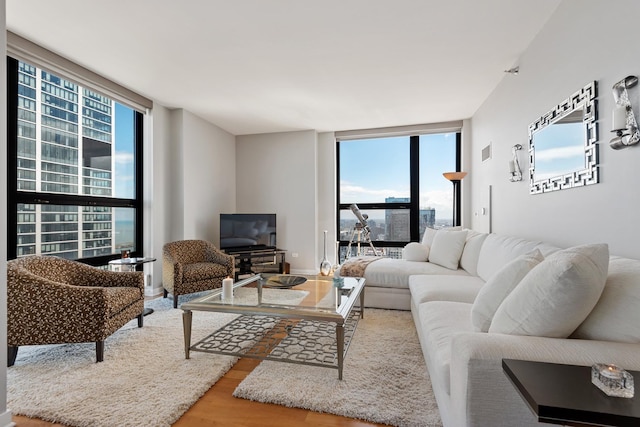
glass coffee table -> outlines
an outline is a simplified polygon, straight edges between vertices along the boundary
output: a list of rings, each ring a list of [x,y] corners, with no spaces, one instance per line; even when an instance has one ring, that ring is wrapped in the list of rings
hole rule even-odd
[[[205,296],[182,304],[185,352],[185,357],[189,359],[191,351],[196,351],[332,368],[338,369],[338,379],[342,379],[344,359],[359,319],[363,317],[365,279],[344,277],[342,281],[335,282],[330,279],[313,276],[303,276],[308,280],[292,287],[291,276],[277,276],[268,281],[259,274],[234,283],[234,291],[243,288],[243,298],[222,299],[222,289],[217,289]],[[193,345],[191,343],[191,329],[193,312],[200,311],[241,314],[237,318]],[[266,295],[262,288],[278,288],[278,292],[308,291],[298,304],[282,303]]]

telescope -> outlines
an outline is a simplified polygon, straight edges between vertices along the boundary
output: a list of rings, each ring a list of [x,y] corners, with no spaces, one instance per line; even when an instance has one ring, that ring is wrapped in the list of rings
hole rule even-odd
[[[368,214],[362,214],[356,204],[351,204],[350,206],[351,212],[355,215],[359,222],[355,226],[352,233],[350,241],[347,247],[346,259],[350,258],[352,244],[357,243],[357,250],[356,252],[357,256],[361,256],[361,243],[365,243],[369,245],[373,252],[374,256],[378,256],[378,252],[372,243],[370,236],[371,229],[368,225]]]
[[[367,227],[367,223],[368,215],[366,214],[362,214],[359,209],[357,205],[358,204],[352,204],[351,203],[350,208],[352,212],[360,222],[362,226],[363,227]]]

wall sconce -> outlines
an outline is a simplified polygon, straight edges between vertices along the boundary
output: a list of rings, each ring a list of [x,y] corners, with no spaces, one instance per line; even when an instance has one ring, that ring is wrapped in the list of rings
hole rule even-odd
[[[613,127],[612,132],[616,132],[616,136],[610,141],[610,147],[617,150],[637,144],[640,140],[640,134],[637,123],[629,98],[627,89],[635,86],[638,82],[637,76],[629,76],[613,85],[613,94],[616,104],[613,113]]]
[[[453,183],[453,226],[459,226],[461,217],[461,206],[459,202],[458,197],[460,190],[460,182],[467,174],[467,172],[457,171],[459,172],[446,172],[442,174],[445,178]]]
[[[517,152],[522,149],[522,145],[517,144],[512,147],[512,160],[509,161],[509,166],[510,176],[509,180],[512,182],[517,182],[523,180],[522,173],[522,169],[521,169]]]

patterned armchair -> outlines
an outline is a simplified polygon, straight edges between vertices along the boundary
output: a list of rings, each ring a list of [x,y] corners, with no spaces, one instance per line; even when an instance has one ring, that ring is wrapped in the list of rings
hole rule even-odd
[[[138,317],[138,327],[143,327],[144,291],[144,278],[142,272],[115,272],[98,269],[79,262],[51,256],[32,256],[8,261],[7,267],[7,325],[8,367],[14,364],[19,346],[30,345],[95,342],[97,363],[103,361],[105,339],[132,319]]]
[[[217,249],[213,244],[203,240],[185,240],[167,243],[163,246],[163,277],[164,297],[166,298],[169,292],[173,295],[173,307],[178,308],[178,296],[217,288],[222,286],[222,280],[227,277],[233,277],[234,271],[234,257],[226,254]]]

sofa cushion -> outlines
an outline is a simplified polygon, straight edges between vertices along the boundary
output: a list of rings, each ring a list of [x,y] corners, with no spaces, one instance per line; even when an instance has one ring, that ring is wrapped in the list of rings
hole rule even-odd
[[[449,301],[471,303],[475,300],[476,296],[484,284],[484,281],[476,276],[446,275],[414,275],[409,278],[409,286],[413,303],[416,306],[422,303],[432,301]]]
[[[402,288],[409,289],[409,276],[420,274],[434,275],[469,275],[466,271],[461,269],[455,270],[450,270],[444,267],[428,262],[418,262],[386,258],[382,258],[371,263],[366,267],[364,275],[366,282],[368,288],[373,286],[380,287]]]
[[[434,236],[429,255],[429,262],[454,270],[458,269],[461,256],[466,242],[467,230],[456,231],[438,230]]]
[[[520,256],[507,264],[492,276],[480,290],[473,304],[471,315],[472,326],[475,331],[482,332],[488,332],[493,316],[500,305],[503,301],[529,272],[537,265],[545,259],[537,248],[534,251]]]
[[[428,246],[431,246],[434,237],[437,231],[435,229],[427,227],[424,232],[423,235],[421,243]]]
[[[470,230],[467,237],[463,252],[460,259],[460,267],[467,271],[470,275],[477,276],[477,270],[479,254],[482,246],[488,234],[475,232]]]
[[[406,245],[403,249],[402,254],[402,258],[408,261],[426,262],[428,259],[430,249],[429,246],[416,242],[411,242]]]
[[[433,388],[444,389],[450,396],[450,373],[451,351],[451,341],[454,336],[460,333],[471,332],[470,321],[471,304],[446,301],[425,302],[419,306],[418,312],[423,341],[421,343],[422,349],[426,359],[430,376],[433,383]]]
[[[421,243],[430,246],[432,245],[433,239],[438,230],[431,228],[427,227],[424,232],[423,235]],[[454,227],[449,227],[445,229],[441,229],[443,230],[448,231],[457,231],[462,230],[462,226],[456,226]]]
[[[489,280],[499,269],[512,260],[537,248],[542,252],[544,257],[559,249],[550,245],[534,241],[530,241],[520,238],[493,234],[489,234],[482,245],[478,259],[477,274],[485,281]]]
[[[640,260],[627,259],[613,256],[610,260],[607,280],[603,292],[595,307],[583,322],[572,335],[572,338],[635,343],[640,343],[640,287]]]
[[[531,270],[505,299],[496,311],[488,332],[558,338],[566,338],[582,323],[598,301],[606,282],[609,259],[609,253],[607,244],[596,244],[579,246],[559,251],[551,255]]]

